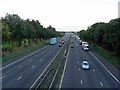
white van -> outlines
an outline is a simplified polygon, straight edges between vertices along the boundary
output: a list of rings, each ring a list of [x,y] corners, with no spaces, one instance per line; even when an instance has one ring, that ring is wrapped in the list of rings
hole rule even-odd
[[[85,45],[83,44],[88,44],[88,42],[83,41],[82,44],[83,47]]]
[[[86,42],[82,42],[82,46],[83,50],[88,51],[89,49],[89,44]]]

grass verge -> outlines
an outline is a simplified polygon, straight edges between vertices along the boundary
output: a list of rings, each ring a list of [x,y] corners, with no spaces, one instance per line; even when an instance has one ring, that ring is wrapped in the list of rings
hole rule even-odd
[[[98,53],[107,60],[111,63],[116,65],[116,66],[120,67],[120,63],[119,59],[114,56],[109,52],[101,47],[97,46],[93,46],[93,44],[91,44],[90,47],[95,51]]]
[[[39,44],[32,43],[30,47],[21,47],[21,48],[16,48],[12,51],[12,53],[8,52],[5,55],[2,56],[2,59],[0,59],[0,64],[2,62],[2,63],[6,61],[11,60],[11,59],[16,57],[20,55],[22,55],[30,51],[31,51],[38,48],[41,48],[47,44],[48,44],[49,40],[43,40],[43,41],[39,42]],[[1,61],[2,60],[2,61]]]

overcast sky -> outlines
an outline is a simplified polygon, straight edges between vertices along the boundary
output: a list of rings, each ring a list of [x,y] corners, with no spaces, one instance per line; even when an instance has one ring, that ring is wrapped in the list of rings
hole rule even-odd
[[[107,22],[112,19],[114,19],[118,17],[118,3],[120,0],[0,0],[0,17],[4,17],[6,13],[13,14],[18,14],[22,19],[26,19],[28,18],[36,20],[39,20],[41,24],[45,27],[47,27],[50,25],[51,25],[57,29],[55,30],[64,31],[62,30],[69,31],[79,31],[82,29],[87,29],[87,27],[97,22]]]

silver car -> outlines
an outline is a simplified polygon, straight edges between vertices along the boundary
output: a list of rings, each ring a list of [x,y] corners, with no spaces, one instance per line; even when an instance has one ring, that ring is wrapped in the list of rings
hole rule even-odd
[[[81,65],[82,69],[89,69],[90,67],[88,61],[84,60],[83,59],[82,66]]]

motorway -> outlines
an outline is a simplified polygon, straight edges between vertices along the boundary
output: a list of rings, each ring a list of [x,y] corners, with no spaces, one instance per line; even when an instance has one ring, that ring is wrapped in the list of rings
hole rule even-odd
[[[59,42],[58,40],[57,44],[53,45],[49,45],[44,47],[44,48],[41,49],[31,53],[25,56],[11,62],[12,61],[10,61],[3,63],[2,68],[2,69],[0,69],[1,70],[2,70],[2,77],[0,77],[1,80],[2,78],[2,88],[29,88],[36,82],[37,78],[41,75],[44,70],[56,55],[59,51],[62,48],[58,46]],[[66,38],[66,36],[62,37],[65,38]]]
[[[85,51],[83,50],[81,45],[79,44],[78,40],[75,39],[75,37],[72,37],[71,41],[75,42],[73,44],[74,48],[70,48],[69,50],[68,57],[65,70],[63,75],[63,79],[61,84],[61,88],[117,88],[119,87],[120,89],[120,83],[118,79],[120,74],[118,76],[118,69],[109,63],[101,57],[96,55],[96,57],[93,53],[95,52],[89,51]],[[88,70],[84,70],[81,68],[81,64],[84,59],[88,61],[90,64],[90,69]],[[77,45],[79,46],[76,46]]]
[[[59,88],[116,88],[120,87],[119,73],[117,68],[105,60],[101,56],[97,54],[93,51],[83,51],[81,45],[80,45],[78,40],[73,37],[72,36],[71,41],[73,41],[73,44],[74,48],[69,48],[66,66],[65,70],[63,74],[63,78],[61,80],[61,87]],[[0,70],[2,70],[2,77],[0,77],[0,78],[2,81],[2,88],[31,88],[35,83],[38,78],[53,59],[59,51],[62,48],[58,46],[58,42],[56,45],[50,45],[43,47],[43,48],[20,57],[15,59],[16,60],[11,60],[4,63],[3,64],[1,69]],[[81,67],[81,62],[84,60],[82,59],[86,59],[90,64],[90,70],[83,70]],[[66,35],[62,38],[68,39]]]

